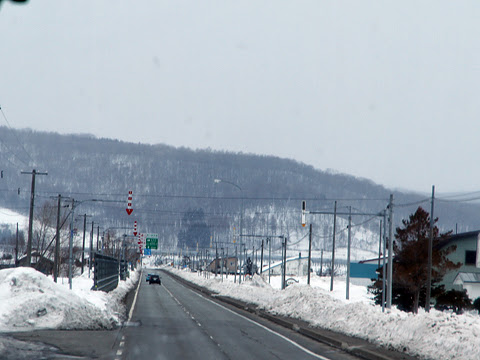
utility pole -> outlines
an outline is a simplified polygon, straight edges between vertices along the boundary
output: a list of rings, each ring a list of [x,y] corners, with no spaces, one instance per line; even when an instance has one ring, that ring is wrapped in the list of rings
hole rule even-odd
[[[235,245],[235,262],[234,279],[234,283],[236,283],[236,279],[238,266],[239,262],[238,263],[237,250],[237,245]]]
[[[84,272],[84,262],[85,244],[86,226],[86,220],[87,214],[84,214],[83,231],[83,238],[82,249],[81,266],[81,274],[85,273]]]
[[[224,254],[224,249],[222,246],[221,250],[222,254],[221,257],[222,255],[221,260],[221,280],[223,283],[223,270]]]
[[[348,222],[349,220],[348,229],[348,236],[347,257],[347,270],[346,289],[346,299],[349,300],[350,277],[350,265],[351,245],[351,222],[352,218],[351,213],[351,205],[349,208],[349,213]]]
[[[35,187],[35,181],[36,175],[48,175],[47,171],[46,173],[37,172],[34,168],[31,172],[21,172],[21,174],[32,174],[31,193],[30,202],[29,221],[29,225],[27,245],[27,251],[26,266],[29,267],[31,266],[32,238],[33,234],[33,221],[34,209]]]
[[[263,268],[263,255],[264,245],[264,241],[262,238],[261,247],[261,260],[260,275],[262,274]]]
[[[18,265],[18,248],[19,236],[18,225],[18,221],[16,224],[16,238],[15,255],[15,267],[19,266]]]
[[[253,269],[253,265],[257,266],[257,252],[255,252],[255,245],[253,245],[252,254],[252,271]],[[253,263],[254,260],[254,265]],[[253,277],[253,274],[252,275]]]
[[[69,249],[69,285],[70,291],[72,288],[73,266],[73,243],[74,223],[74,200],[72,197],[72,202],[71,221],[70,228]]]
[[[96,248],[97,253],[99,250],[99,225],[97,225],[97,233]]]
[[[242,270],[242,260],[241,262],[242,254],[242,244],[241,239],[240,237],[240,242],[239,247],[240,245],[239,254],[239,278],[238,283],[241,284]]]
[[[431,208],[430,219],[430,231],[429,235],[428,254],[428,262],[427,283],[426,300],[425,309],[426,313],[430,311],[431,284],[432,270],[432,264],[433,242],[433,238],[434,216],[434,206],[435,186],[432,186]]]
[[[283,278],[284,288],[286,288],[286,280],[287,262],[287,238],[285,235],[284,240],[285,247],[284,260],[284,266],[285,264]]]
[[[392,299],[393,277],[393,195],[391,193],[389,203],[389,249],[388,272],[388,281],[387,304],[387,308],[390,309],[392,304]]]
[[[307,284],[310,285],[310,275],[311,261],[311,257],[312,239],[312,223],[310,223],[309,230],[309,242],[308,261],[308,267]]]
[[[383,223],[384,228],[383,235],[383,256],[382,277],[382,312],[386,311],[385,310],[386,298],[386,282],[387,278],[386,261],[386,253],[387,231],[386,233],[387,227],[387,219],[386,210],[384,210],[383,213],[383,218],[384,216]]]
[[[321,253],[321,261],[320,272],[320,276],[323,276],[323,251],[324,251],[322,248]]]
[[[216,244],[216,248],[215,265],[215,277],[217,277],[218,271],[218,245],[216,241],[215,246]]]
[[[56,235],[55,243],[54,258],[54,280],[55,284],[57,282],[59,266],[59,259],[60,237],[60,227],[61,205],[61,194],[58,195],[57,210],[57,214]]]
[[[126,245],[127,247],[126,240],[127,234],[124,234],[123,238],[122,249],[123,263],[122,270],[123,268],[124,279],[122,280],[126,280],[127,265],[126,258]],[[92,230],[91,243],[93,246],[93,221],[92,224]],[[91,260],[90,262],[90,269],[91,267]]]
[[[243,262],[244,270],[244,275],[243,279],[245,283],[246,275],[246,255],[247,251],[246,244],[244,244],[244,258]]]
[[[267,241],[269,245],[269,283],[270,285],[271,275],[271,238],[267,238]]]
[[[382,250],[381,252],[382,242],[382,220],[380,220],[380,224],[379,233],[380,234],[379,239],[379,243],[378,260],[378,269],[380,269],[381,263],[381,258]]]
[[[284,275],[285,271],[284,254],[285,248],[285,244],[282,238],[282,252],[281,257],[282,255],[281,274],[281,289],[284,290],[285,288]]]
[[[92,221],[92,226],[90,235],[90,239],[89,256],[89,279],[92,268],[93,250],[93,245],[94,221]],[[123,245],[125,247],[125,241]],[[125,262],[125,257],[124,260]],[[124,249],[125,252],[125,248]]]
[[[333,291],[334,273],[335,256],[335,252],[336,226],[337,205],[337,201],[335,201],[334,206],[334,217],[333,236],[333,240],[331,262],[331,276],[330,291]]]

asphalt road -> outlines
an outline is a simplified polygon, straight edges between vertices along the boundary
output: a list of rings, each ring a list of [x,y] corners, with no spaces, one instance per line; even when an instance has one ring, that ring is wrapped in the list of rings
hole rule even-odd
[[[324,345],[262,319],[253,319],[246,314],[240,314],[228,308],[185,287],[166,274],[162,273],[162,285],[146,283],[143,276],[130,323],[121,330],[116,355],[118,359],[197,359],[277,359],[321,359],[344,360],[356,358],[341,351]]]
[[[346,353],[338,347],[332,347],[323,342],[319,342],[301,334],[301,323],[294,332],[291,324],[287,327],[279,325],[278,319],[263,318],[245,309],[237,303],[231,305],[227,302],[201,294],[182,284],[183,280],[178,280],[164,272],[150,271],[159,273],[162,278],[162,285],[145,283],[145,274],[140,280],[136,299],[130,294],[128,302],[133,302],[129,321],[121,327],[111,331],[73,331],[47,330],[22,333],[0,334],[0,357],[13,360],[36,359],[97,359],[114,360],[137,359],[180,359],[184,360],[223,359],[241,360],[254,359],[288,359],[359,360],[352,353],[361,353],[367,359],[397,360],[414,359],[403,354],[381,350],[362,341],[336,334],[322,334],[324,338],[336,337],[350,353]]]

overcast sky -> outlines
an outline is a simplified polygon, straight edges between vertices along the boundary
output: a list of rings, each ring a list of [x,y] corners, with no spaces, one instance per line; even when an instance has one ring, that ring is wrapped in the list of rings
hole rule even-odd
[[[329,169],[369,179],[388,187],[430,192],[431,185],[444,192],[480,190],[480,5],[480,1],[326,1],[198,0],[140,1],[30,0],[25,6],[3,1],[0,6],[0,104],[12,127],[68,133],[86,133],[125,141],[272,155],[295,159],[323,170]]]

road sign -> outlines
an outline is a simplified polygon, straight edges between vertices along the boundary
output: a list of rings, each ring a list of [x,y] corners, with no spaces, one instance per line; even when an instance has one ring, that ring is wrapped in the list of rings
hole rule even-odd
[[[146,249],[158,249],[158,234],[147,234],[145,235],[146,243]]]
[[[151,255],[151,249],[147,248],[144,250],[144,255]]]

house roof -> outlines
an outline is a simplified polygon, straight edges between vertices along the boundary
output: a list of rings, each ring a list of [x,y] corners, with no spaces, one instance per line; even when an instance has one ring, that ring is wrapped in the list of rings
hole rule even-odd
[[[440,241],[439,247],[444,247],[450,244],[450,243],[465,240],[470,239],[473,237],[478,237],[480,233],[480,230],[474,230],[476,231],[472,231],[463,233],[455,234],[450,236],[445,240],[441,242]]]
[[[464,272],[459,272],[455,278],[453,283],[456,284],[475,283],[480,283],[480,273]]]

